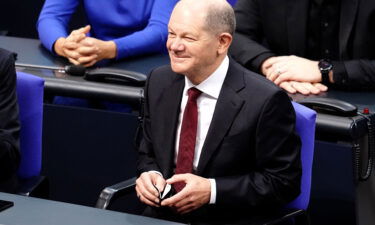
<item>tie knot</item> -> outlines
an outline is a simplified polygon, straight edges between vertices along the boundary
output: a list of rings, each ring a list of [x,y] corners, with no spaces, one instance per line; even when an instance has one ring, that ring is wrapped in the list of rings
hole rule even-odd
[[[189,89],[188,92],[189,100],[194,101],[199,97],[202,92],[194,87],[193,87]]]

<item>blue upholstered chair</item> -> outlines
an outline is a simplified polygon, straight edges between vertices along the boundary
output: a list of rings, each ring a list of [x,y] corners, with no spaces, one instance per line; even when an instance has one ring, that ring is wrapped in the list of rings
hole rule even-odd
[[[301,151],[302,173],[301,192],[299,196],[291,202],[287,204],[281,212],[277,215],[273,215],[266,221],[261,224],[288,224],[288,222],[292,222],[292,224],[309,224],[309,219],[306,211],[308,207],[310,198],[311,182],[313,157],[314,151],[315,129],[316,112],[304,106],[294,102],[292,103],[296,113],[296,130],[300,137],[302,142]],[[113,201],[135,190],[135,182],[136,178],[132,178],[122,182],[106,188],[102,191],[96,205],[97,208],[105,209],[109,207]]]
[[[229,4],[231,4],[233,7],[237,1],[238,0],[227,0]]]
[[[30,195],[32,191],[36,191],[36,187],[40,186],[43,179],[40,175],[41,169],[42,147],[42,131],[43,109],[44,80],[39,77],[21,72],[17,72],[17,93],[19,108],[19,115],[21,127],[20,134],[20,144],[21,160],[18,172],[19,186],[18,194]]]
[[[302,141],[301,159],[303,171],[302,178],[301,189],[301,193],[295,200],[288,204],[288,207],[293,208],[297,208],[301,209],[306,210],[308,206],[310,197],[311,184],[312,168],[314,151],[315,131],[316,112],[313,110],[297,103],[293,102],[293,106],[296,112],[296,129]]]
[[[286,205],[286,208],[291,209],[290,213],[292,216],[301,215],[302,220],[300,224],[309,224],[308,220],[307,209],[309,204],[310,196],[311,185],[312,169],[314,150],[315,134],[315,130],[316,112],[306,107],[295,102],[292,102],[294,108],[296,113],[296,130],[300,137],[302,142],[301,151],[302,174],[301,191],[300,195],[290,203]]]

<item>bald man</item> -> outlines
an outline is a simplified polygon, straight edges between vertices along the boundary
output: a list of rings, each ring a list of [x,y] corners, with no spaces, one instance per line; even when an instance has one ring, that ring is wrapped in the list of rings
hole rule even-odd
[[[150,73],[145,92],[144,134],[139,151],[138,171],[139,176],[136,182],[136,189],[139,200],[148,205],[145,215],[192,224],[230,224],[255,223],[278,210],[280,206],[294,199],[299,193],[301,171],[300,158],[300,140],[294,131],[295,114],[287,95],[271,82],[247,70],[227,57],[227,53],[235,27],[234,11],[225,0],[182,0],[174,7],[168,27],[169,33],[167,43],[171,64],[154,70]],[[171,198],[160,196],[170,184],[176,192]]]

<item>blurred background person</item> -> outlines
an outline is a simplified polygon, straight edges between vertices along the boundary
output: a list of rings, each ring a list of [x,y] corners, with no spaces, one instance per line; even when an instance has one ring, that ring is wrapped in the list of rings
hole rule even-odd
[[[20,162],[19,143],[19,136],[20,126],[18,118],[19,113],[18,108],[16,92],[16,75],[14,62],[15,58],[14,54],[0,48],[0,192],[14,192],[17,184],[16,173]]]
[[[232,56],[244,66],[265,76],[284,89],[291,93],[316,94],[327,90],[327,86],[349,90],[366,90],[375,88],[375,16],[375,1],[371,0],[291,0],[283,0],[279,1],[269,0],[238,0],[235,11],[238,24],[231,49]]]

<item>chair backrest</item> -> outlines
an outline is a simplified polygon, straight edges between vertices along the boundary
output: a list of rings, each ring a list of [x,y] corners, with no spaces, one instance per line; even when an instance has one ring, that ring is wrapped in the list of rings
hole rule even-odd
[[[230,5],[234,6],[237,1],[238,0],[227,0]]]
[[[44,80],[39,77],[21,72],[17,72],[17,95],[19,107],[19,115],[21,127],[20,134],[20,142],[21,160],[18,174],[20,178],[27,178],[40,175],[41,168],[42,146],[42,130],[43,108]]]
[[[303,209],[306,210],[309,204],[310,196],[311,185],[312,167],[314,151],[315,131],[316,112],[304,106],[294,102],[292,102],[294,109],[296,113],[296,131],[300,136],[302,144],[301,149],[302,176],[301,185],[301,192],[299,196],[291,202],[287,204],[287,208]]]

